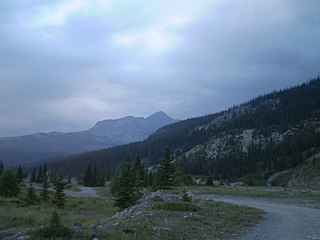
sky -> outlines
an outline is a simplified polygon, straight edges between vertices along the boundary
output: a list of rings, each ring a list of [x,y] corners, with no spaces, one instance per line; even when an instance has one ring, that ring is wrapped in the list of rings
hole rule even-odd
[[[320,0],[270,0],[266,1],[252,0],[101,0],[22,0],[18,1],[0,0],[0,137],[55,131],[69,132],[87,129],[93,126],[98,120],[119,118],[129,115],[145,117],[161,110],[177,120],[218,112],[259,95],[298,84],[318,76],[320,71]]]

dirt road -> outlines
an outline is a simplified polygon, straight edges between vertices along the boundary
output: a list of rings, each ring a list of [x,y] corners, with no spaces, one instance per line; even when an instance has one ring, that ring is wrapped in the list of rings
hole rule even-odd
[[[255,239],[264,240],[320,240],[320,209],[317,209],[301,206],[301,201],[286,201],[282,199],[275,200],[265,199],[247,198],[212,195],[198,195],[197,198],[217,200],[239,205],[243,205],[260,209],[265,212],[264,219],[262,222],[257,225],[247,233],[236,240],[257,240]]]
[[[76,197],[82,197],[93,196],[97,196],[97,194],[96,190],[90,187],[79,187],[80,191],[74,191],[66,190],[64,191],[67,196]]]

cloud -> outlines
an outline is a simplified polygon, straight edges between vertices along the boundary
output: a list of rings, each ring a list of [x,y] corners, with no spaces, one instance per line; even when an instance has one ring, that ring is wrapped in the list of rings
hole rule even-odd
[[[127,115],[146,116],[160,110],[180,119],[219,111],[263,93],[293,85],[319,75],[320,51],[318,47],[320,28],[319,1],[302,2],[297,0],[243,1],[220,0],[180,1],[176,0],[150,1],[133,0],[127,1],[101,0],[51,1],[39,0],[16,2],[4,0],[0,4],[0,35],[4,36],[0,42],[0,136],[9,136],[42,131],[71,131],[89,128],[98,120],[122,117]]]

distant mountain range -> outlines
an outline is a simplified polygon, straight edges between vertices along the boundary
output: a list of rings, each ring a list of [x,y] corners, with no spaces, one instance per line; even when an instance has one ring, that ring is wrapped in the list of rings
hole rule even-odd
[[[163,127],[158,130],[144,141],[69,157],[64,157],[47,165],[54,172],[63,170],[67,175],[80,176],[84,172],[88,163],[95,164],[106,171],[111,176],[115,169],[120,166],[126,153],[130,153],[133,159],[138,153],[146,166],[154,166],[162,159],[163,149],[167,146],[172,150],[176,165],[180,167],[187,173],[197,175],[211,175],[216,179],[239,180],[249,183],[266,183],[268,178],[275,173],[295,169],[300,169],[290,171],[291,175],[285,177],[286,181],[295,182],[291,177],[298,179],[311,179],[309,186],[306,180],[303,184],[309,187],[315,185],[313,181],[320,171],[320,81],[319,77],[300,85],[263,95],[222,112],[180,121]],[[301,174],[301,169],[309,169],[313,170],[307,174]],[[306,164],[312,167],[300,168]],[[317,179],[319,188],[320,184]]]
[[[94,127],[84,131],[65,133],[60,132],[42,133],[17,137],[4,137],[0,138],[0,159],[7,165],[25,164],[41,160],[67,155],[106,148],[138,141],[144,140],[158,129],[168,124],[176,122],[176,121],[163,112],[160,111],[146,118],[129,116],[120,119],[110,120],[105,120],[97,122]]]

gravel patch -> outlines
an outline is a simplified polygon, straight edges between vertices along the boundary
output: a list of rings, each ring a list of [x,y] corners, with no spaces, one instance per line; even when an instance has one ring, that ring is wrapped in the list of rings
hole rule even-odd
[[[320,209],[306,207],[310,203],[303,202],[302,200],[270,199],[262,199],[227,196],[223,196],[206,194],[207,195],[199,195],[195,198],[204,199],[208,199],[226,202],[238,205],[242,205],[257,208],[263,210],[265,213],[263,221],[257,225],[244,235],[235,239],[240,240],[274,240],[278,239],[285,240],[320,240]]]

